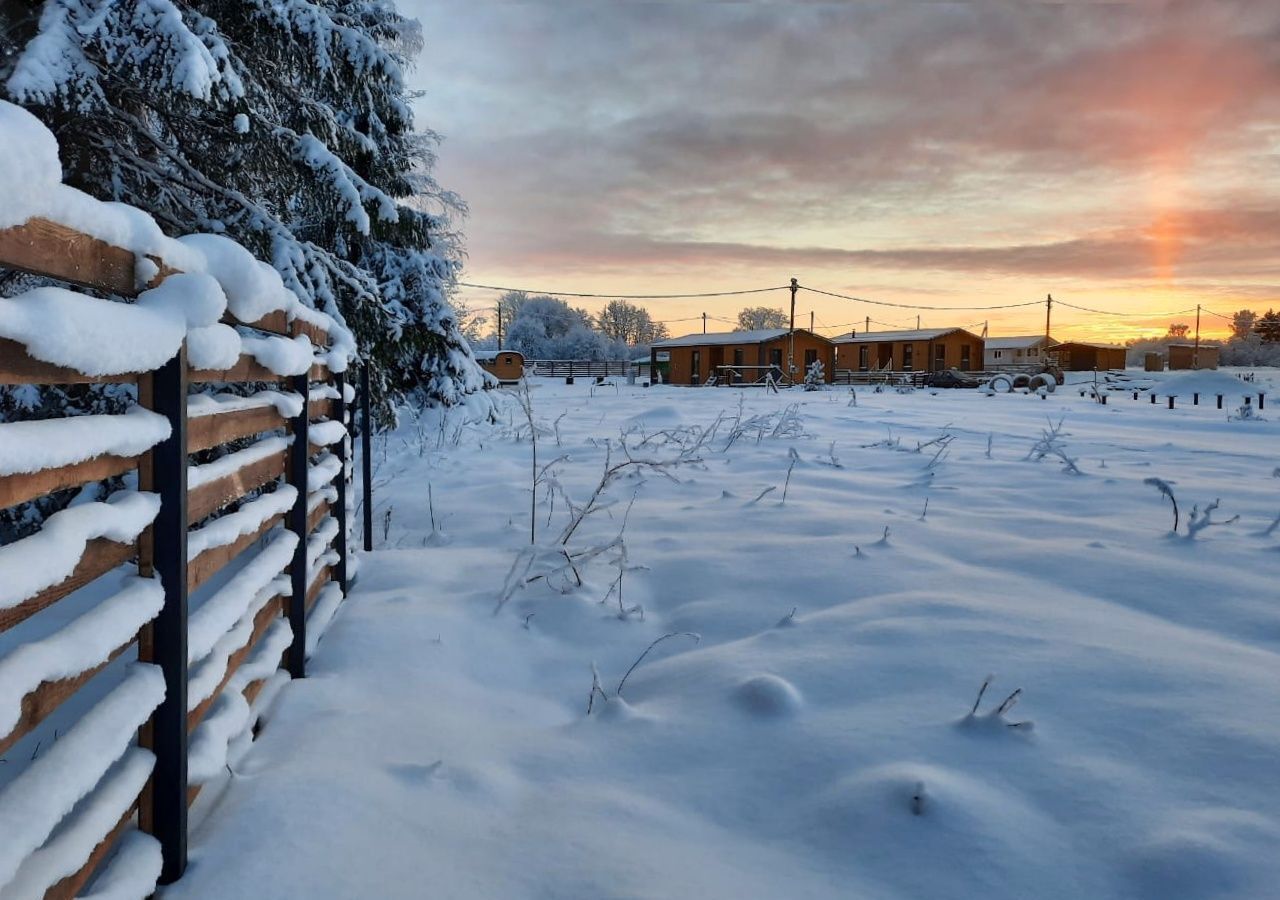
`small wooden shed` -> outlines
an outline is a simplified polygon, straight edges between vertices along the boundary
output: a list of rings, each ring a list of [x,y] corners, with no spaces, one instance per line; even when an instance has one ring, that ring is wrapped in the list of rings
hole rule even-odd
[[[510,350],[476,350],[472,352],[483,369],[496,378],[503,384],[512,384],[518,382],[524,375],[525,360],[521,352]]]
[[[1220,348],[1216,345],[1200,344],[1198,348],[1192,343],[1172,343],[1167,346],[1168,358],[1168,369],[1173,370],[1198,369],[1217,369],[1219,364],[1219,356]]]
[[[689,335],[653,343],[651,351],[653,373],[665,383],[689,385],[705,384],[714,375],[719,384],[749,384],[763,381],[769,373],[777,380],[785,379],[791,343],[790,330],[786,328]],[[816,360],[822,361],[825,380],[829,383],[834,380],[835,348],[829,339],[804,329],[795,329],[794,340],[795,382],[802,381],[809,365]]]
[[[877,370],[938,372],[947,370],[976,371],[983,365],[985,344],[984,339],[962,328],[943,328],[855,333],[835,339],[840,369],[864,372]]]
[[[1051,364],[1056,360],[1057,367],[1065,371],[1114,370],[1122,370],[1126,367],[1127,349],[1123,346],[1073,341],[1056,344],[1048,353]]]

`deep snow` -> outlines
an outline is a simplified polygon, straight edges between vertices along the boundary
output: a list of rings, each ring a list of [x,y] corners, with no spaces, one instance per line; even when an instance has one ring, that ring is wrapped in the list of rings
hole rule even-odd
[[[1154,406],[1115,395],[1105,407],[1068,389],[1049,395],[857,391],[767,393],[713,388],[596,388],[538,380],[531,390],[543,463],[580,505],[598,482],[608,441],[625,429],[636,457],[672,459],[677,440],[726,416],[691,464],[616,481],[605,495],[618,504],[585,523],[571,544],[579,549],[615,538],[626,512],[624,602],[618,602],[612,553],[582,565],[583,587],[561,595],[539,579],[493,614],[513,560],[529,540],[530,442],[510,392],[498,425],[413,417],[376,449],[376,552],[363,557],[359,582],[319,646],[307,680],[289,684],[223,790],[206,789],[197,803],[190,870],[165,898],[537,897],[1196,898],[1273,896],[1280,879],[1280,596],[1280,477],[1280,423],[1228,420],[1226,409]],[[1220,497],[1216,528],[1171,535],[1172,509],[1147,478],[1171,481],[1184,517]],[[1061,447],[1084,474],[1069,475],[1059,459],[1026,460],[1043,428],[1062,419]],[[562,497],[552,510],[538,491],[538,530],[549,540],[567,521]],[[619,680],[650,643],[667,632],[696,632],[659,643],[615,694]],[[735,418],[763,423],[722,452]],[[594,662],[607,695],[586,715]],[[994,676],[974,717],[968,714],[988,673]],[[797,417],[768,437],[791,403]],[[1016,706],[995,711],[1019,687]]]

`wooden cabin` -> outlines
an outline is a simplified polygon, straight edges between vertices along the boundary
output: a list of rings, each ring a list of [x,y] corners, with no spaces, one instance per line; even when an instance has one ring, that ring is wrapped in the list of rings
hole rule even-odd
[[[764,382],[769,374],[777,381],[786,381],[788,353],[791,345],[790,330],[785,328],[689,335],[653,343],[651,350],[651,368],[656,382],[683,385],[702,385],[715,377],[716,383],[742,385]],[[799,327],[794,333],[794,383],[802,382],[809,365],[818,360],[822,361],[825,382],[833,382],[835,365],[835,348],[831,340]]]
[[[476,350],[472,352],[476,359],[484,370],[495,377],[501,384],[515,384],[524,376],[525,361],[524,356],[519,352],[511,350]]]
[[[1220,349],[1218,345],[1200,344],[1198,350],[1193,343],[1172,343],[1167,346],[1168,369],[1173,370],[1200,369],[1218,369]]]
[[[962,328],[935,328],[914,330],[855,333],[835,339],[839,367],[844,370],[863,372],[882,370],[900,372],[923,371],[933,372],[954,369],[961,371],[978,371],[983,365],[985,344],[984,339]]]
[[[1048,350],[1057,343],[1050,337],[1042,335],[988,337],[984,343],[983,366],[988,371],[1025,368],[1040,370],[1046,364]]]
[[[1122,370],[1126,367],[1127,349],[1122,346],[1071,341],[1057,344],[1049,351],[1050,362],[1065,371],[1114,370]]]

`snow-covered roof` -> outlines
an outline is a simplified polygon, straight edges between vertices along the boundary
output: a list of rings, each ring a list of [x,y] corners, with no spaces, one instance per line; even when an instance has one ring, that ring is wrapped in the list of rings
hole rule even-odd
[[[1052,349],[1058,349],[1071,346],[1097,349],[1112,350],[1128,350],[1125,346],[1092,342],[1080,341],[1066,341],[1055,345]]]
[[[651,357],[648,355],[637,357],[631,360],[631,364],[642,365],[649,365],[651,362]]]
[[[852,344],[901,341],[916,341],[931,340],[963,329],[956,327],[945,328],[868,332],[847,336],[843,336],[833,339],[836,344]]]
[[[751,344],[761,343],[779,338],[788,334],[790,329],[783,328],[779,329],[763,329],[727,332],[707,333],[697,333],[655,342],[650,346],[657,348],[716,345]]]
[[[478,361],[492,361],[496,359],[499,354],[511,354],[520,355],[518,351],[507,349],[502,350],[473,350],[473,356]]]
[[[990,350],[1023,349],[1034,347],[1046,339],[1044,335],[1026,335],[1022,336],[1010,336],[990,337],[985,340],[985,349]]]

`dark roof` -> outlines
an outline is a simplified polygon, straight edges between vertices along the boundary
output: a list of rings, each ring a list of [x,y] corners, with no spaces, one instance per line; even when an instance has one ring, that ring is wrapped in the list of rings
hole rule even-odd
[[[932,340],[959,331],[968,331],[959,327],[870,332],[847,336],[843,336],[833,339],[835,344],[859,344],[864,343]]]
[[[697,333],[655,342],[650,346],[654,348],[691,347],[721,345],[750,344],[759,344],[768,342],[789,335],[789,328],[707,333]],[[796,334],[802,333],[828,340],[822,336],[814,334],[806,329],[796,328]]]

